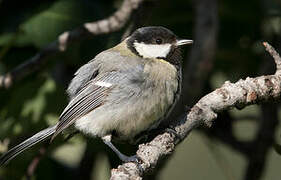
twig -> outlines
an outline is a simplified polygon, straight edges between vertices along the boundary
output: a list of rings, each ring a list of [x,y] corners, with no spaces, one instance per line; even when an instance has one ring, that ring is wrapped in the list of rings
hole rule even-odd
[[[281,69],[281,58],[277,51],[268,43],[267,42],[263,42],[263,44],[268,52],[273,58],[275,62],[276,66],[276,74],[280,74],[281,72],[280,73]]]
[[[48,145],[46,145],[42,147],[39,150],[39,152],[37,156],[32,160],[27,169],[26,176],[26,177],[28,180],[31,179],[31,178],[33,175],[41,159],[45,154],[46,153],[46,149]]]
[[[139,145],[139,148],[137,154],[143,162],[137,164],[131,163],[125,163],[121,165],[116,169],[112,169],[111,174],[111,179],[141,179],[146,173],[150,171],[156,166],[160,159],[169,154],[174,150],[176,145],[189,134],[191,130],[203,124],[210,126],[212,125],[212,121],[216,119],[219,112],[230,109],[235,107],[239,109],[252,104],[262,103],[271,100],[277,100],[280,98],[281,90],[281,77],[277,73],[273,75],[261,76],[254,78],[247,78],[244,80],[240,80],[235,83],[225,82],[223,86],[208,94],[199,100],[185,117],[178,120],[174,126],[177,136],[173,134],[167,133],[160,134],[154,138],[151,142]],[[280,62],[276,61],[281,57],[276,57],[275,61],[277,68],[276,72],[281,70],[281,66],[277,66]]]
[[[21,79],[27,75],[39,69],[44,62],[45,64],[46,58],[59,52],[65,51],[69,44],[82,39],[86,37],[91,36],[91,37],[95,35],[105,34],[116,31],[120,29],[125,25],[129,18],[132,12],[139,7],[143,0],[125,0],[121,6],[114,14],[109,17],[105,19],[94,22],[86,23],[82,26],[72,31],[65,32],[61,34],[55,42],[50,43],[47,47],[42,49],[41,51],[31,58],[27,60],[22,64],[17,67],[10,72],[9,72],[4,75],[0,75],[0,88],[9,88],[16,81]]]

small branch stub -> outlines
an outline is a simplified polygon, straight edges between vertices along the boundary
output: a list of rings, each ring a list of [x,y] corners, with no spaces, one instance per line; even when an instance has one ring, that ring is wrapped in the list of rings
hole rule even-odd
[[[263,44],[268,52],[273,58],[275,62],[276,66],[276,74],[281,74],[281,58],[277,51],[268,43],[267,42],[263,42]]]

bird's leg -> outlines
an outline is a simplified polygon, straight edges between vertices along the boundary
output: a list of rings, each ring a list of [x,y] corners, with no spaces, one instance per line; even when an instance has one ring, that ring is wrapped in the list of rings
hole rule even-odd
[[[111,135],[107,135],[103,137],[102,138],[103,142],[112,149],[123,162],[134,162],[138,163],[139,161],[138,157],[136,155],[132,156],[127,156],[122,153],[112,144],[111,140],[112,136]]]

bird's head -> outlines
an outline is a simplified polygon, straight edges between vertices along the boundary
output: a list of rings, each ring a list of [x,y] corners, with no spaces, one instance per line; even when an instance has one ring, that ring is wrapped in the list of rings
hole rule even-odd
[[[163,59],[174,64],[174,63],[170,61],[175,61],[175,55],[176,57],[179,53],[180,55],[179,47],[186,44],[191,44],[194,42],[191,40],[183,39],[179,39],[173,32],[166,28],[159,26],[151,26],[149,27],[143,27],[136,30],[132,35],[127,38],[127,45],[130,50],[137,55],[143,58],[150,58]]]

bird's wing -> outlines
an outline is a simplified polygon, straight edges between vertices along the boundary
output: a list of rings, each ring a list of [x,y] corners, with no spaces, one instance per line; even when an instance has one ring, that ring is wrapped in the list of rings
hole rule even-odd
[[[76,71],[75,76],[72,80],[68,87],[67,92],[71,100],[77,95],[79,91],[81,91],[85,86],[86,88],[87,83],[89,83],[91,79],[94,79],[98,74],[99,66],[97,62],[96,63],[96,58],[95,58],[89,62],[81,67]]]
[[[60,119],[55,132],[53,135],[51,140],[52,140],[61,132],[66,128],[73,124],[76,120],[84,115],[85,115],[94,109],[102,105],[111,90],[115,86],[111,83],[118,80],[118,73],[114,72],[108,72],[110,73],[105,73],[101,76],[100,74],[93,79],[89,81],[79,90],[74,98],[70,101],[68,105],[64,110],[59,119]]]

